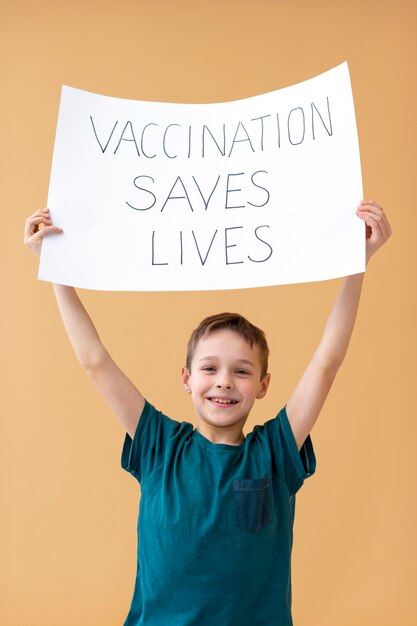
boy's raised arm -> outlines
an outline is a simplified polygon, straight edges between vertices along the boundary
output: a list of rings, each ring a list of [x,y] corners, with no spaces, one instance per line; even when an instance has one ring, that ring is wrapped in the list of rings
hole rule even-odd
[[[338,371],[346,354],[352,333],[359,304],[364,274],[358,274],[344,278],[338,296],[328,319],[320,342],[311,360],[287,403],[287,413],[299,450],[311,431],[318,417]],[[387,240],[391,234],[390,226],[382,208],[373,201],[363,200],[357,210],[357,215],[366,222],[366,257],[367,263],[371,257]]]
[[[72,287],[60,285],[53,285],[58,305],[64,325],[76,356],[87,372],[119,421],[132,438],[145,402],[143,397],[136,387],[125,375],[113,360],[102,343],[92,321],[75,291]],[[62,229],[52,225],[48,208],[37,212],[27,219],[25,225],[25,243],[35,254],[39,255],[43,238],[53,233],[61,233]],[[42,223],[43,228],[39,228]]]

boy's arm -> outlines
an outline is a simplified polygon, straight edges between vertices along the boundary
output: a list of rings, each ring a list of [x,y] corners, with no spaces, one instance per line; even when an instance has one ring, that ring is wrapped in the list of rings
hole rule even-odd
[[[145,401],[140,392],[116,364],[101,341],[92,321],[80,300],[74,288],[66,286],[53,284],[58,305],[65,328],[77,358],[90,377],[116,417],[129,435],[133,438]]]
[[[345,357],[353,330],[359,304],[364,274],[358,274],[344,278],[338,296],[328,319],[320,342],[311,360],[287,403],[287,414],[299,450],[313,427],[318,417],[338,371]],[[363,200],[357,210],[357,215],[366,222],[366,261],[384,244],[391,234],[390,226],[382,208],[373,201]]]
[[[77,358],[88,373],[117,418],[129,434],[133,438],[145,400],[136,387],[125,375],[115,363],[102,343],[92,321],[80,300],[76,292],[72,287],[60,285],[53,285],[58,305],[65,328]],[[25,243],[35,254],[39,255],[43,238],[53,233],[59,233],[63,230],[52,225],[48,209],[37,212],[26,221],[25,228]],[[44,228],[38,229],[42,223]]]

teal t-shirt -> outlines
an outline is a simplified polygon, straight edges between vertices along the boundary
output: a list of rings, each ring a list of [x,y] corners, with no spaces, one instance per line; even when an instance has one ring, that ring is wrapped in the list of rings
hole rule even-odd
[[[133,441],[127,434],[122,453],[122,467],[135,476],[142,486],[138,525],[137,575],[132,604],[124,626],[291,626],[291,556],[295,502],[295,495],[305,479],[315,472],[315,456],[309,436],[299,453],[284,407],[277,417],[254,429],[241,445],[214,444],[198,432],[191,423],[173,421],[146,402]]]

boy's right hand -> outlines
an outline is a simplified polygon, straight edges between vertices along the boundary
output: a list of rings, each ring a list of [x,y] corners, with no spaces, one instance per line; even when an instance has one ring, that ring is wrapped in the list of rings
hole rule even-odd
[[[37,211],[26,220],[24,232],[24,243],[32,252],[38,256],[40,256],[43,238],[53,233],[62,233],[64,230],[53,225],[50,216],[50,210],[46,208]]]

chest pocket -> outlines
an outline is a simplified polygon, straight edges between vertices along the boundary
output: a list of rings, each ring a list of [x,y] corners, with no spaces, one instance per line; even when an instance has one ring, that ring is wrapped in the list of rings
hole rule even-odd
[[[233,481],[235,520],[235,525],[242,530],[253,533],[259,533],[271,520],[270,493],[270,477],[255,479],[242,479]]]

